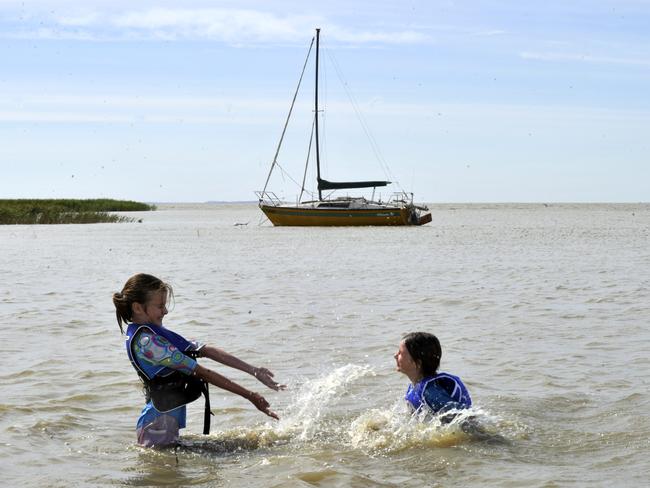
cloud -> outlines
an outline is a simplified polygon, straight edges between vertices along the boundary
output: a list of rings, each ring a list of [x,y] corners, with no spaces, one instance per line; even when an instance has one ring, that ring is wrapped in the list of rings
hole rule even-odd
[[[557,61],[561,62],[566,61],[576,61],[588,63],[607,64],[629,65],[634,66],[650,66],[650,59],[600,56],[594,56],[568,53],[546,52],[520,52],[520,57],[524,59],[553,62]]]
[[[33,93],[17,97],[9,95],[0,96],[0,122],[37,123],[110,123],[115,124],[138,123],[153,123],[242,124],[247,125],[270,124],[277,127],[285,118],[289,100],[281,98],[160,96],[89,95],[66,94],[52,95],[41,95]],[[467,120],[482,119],[509,121],[520,126],[523,121],[538,123],[543,122],[554,123],[561,119],[579,122],[607,121],[619,124],[625,122],[641,125],[650,123],[650,112],[643,110],[629,110],[568,106],[460,103],[452,104],[430,103],[389,103],[374,98],[360,102],[360,107],[363,114],[376,120],[387,118],[394,120],[400,119],[422,123],[438,119],[446,124],[465,124]],[[349,102],[330,100],[326,108],[331,115],[354,121],[356,112]],[[299,102],[294,117],[309,118],[311,113],[311,100]]]
[[[79,14],[71,16],[66,16],[56,17],[55,19],[60,25],[65,26],[86,26],[90,25],[97,24],[100,19],[100,15],[95,12],[93,13],[89,13]]]
[[[327,36],[329,40],[355,44],[368,43],[403,44],[414,44],[426,42],[430,40],[429,36],[416,31],[411,30],[392,32],[371,32],[365,31],[357,32],[344,29],[334,26],[327,28]]]
[[[134,119],[126,116],[105,114],[94,114],[65,111],[56,112],[34,111],[27,111],[23,110],[17,111],[10,111],[0,110],[0,122],[25,123],[132,123]]]
[[[283,18],[269,13],[251,10],[209,9],[151,9],[153,10],[131,12],[113,17],[110,21],[116,28],[141,35],[146,38],[152,35],[156,37],[162,36],[173,39],[211,40],[225,42],[231,44],[268,42],[272,41],[281,42],[304,40],[304,33],[310,30],[309,26],[317,24],[320,20],[314,17],[289,15]]]
[[[107,123],[119,124],[134,123],[163,123],[240,124],[277,123],[287,109],[288,100],[243,98],[151,96],[146,97],[113,95],[56,95],[46,96],[34,94],[17,97],[8,96],[0,97],[0,122],[37,123]]]
[[[105,41],[125,39],[130,40],[204,40],[220,42],[232,45],[252,45],[276,43],[304,43],[306,37],[319,25],[327,28],[328,41],[350,44],[366,44],[370,43],[393,44],[418,43],[426,42],[430,39],[428,35],[413,29],[371,29],[355,30],[331,24],[320,15],[282,15],[262,10],[221,8],[151,8],[151,9],[116,12],[101,11],[64,14],[44,14],[49,17],[31,30],[21,23],[21,29],[13,30],[7,24],[0,37],[51,39],[55,38]]]
[[[508,33],[504,30],[496,29],[491,29],[493,30],[480,31],[473,34],[477,37],[486,37],[501,36],[506,34]]]

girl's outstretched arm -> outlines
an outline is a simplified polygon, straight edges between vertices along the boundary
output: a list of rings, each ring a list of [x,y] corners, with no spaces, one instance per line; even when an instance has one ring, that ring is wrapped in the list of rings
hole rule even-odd
[[[234,356],[220,349],[213,346],[205,345],[200,350],[201,357],[206,357],[227,366],[235,368],[245,372],[253,376],[266,386],[276,391],[286,389],[286,385],[280,384],[273,379],[274,375],[271,371],[266,368],[257,368]]]
[[[274,419],[279,420],[279,416],[274,412],[270,410],[270,405],[266,399],[257,393],[250,391],[225,377],[209,369],[197,364],[193,374],[202,379],[215,386],[226,390],[241,396],[250,401],[256,408]]]

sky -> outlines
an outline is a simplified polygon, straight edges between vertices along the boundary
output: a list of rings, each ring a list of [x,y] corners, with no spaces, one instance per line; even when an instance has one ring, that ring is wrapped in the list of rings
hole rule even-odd
[[[396,183],[384,191],[412,191],[419,202],[650,202],[650,0],[523,0],[285,1],[98,1],[0,0],[0,198],[112,198],[157,202],[248,201],[264,186],[316,26],[321,29],[320,123],[322,176],[332,181],[388,179]],[[268,188],[284,200],[295,201],[307,158],[313,114],[313,61],[311,57],[288,128]],[[309,164],[307,188],[314,190],[314,164]]]

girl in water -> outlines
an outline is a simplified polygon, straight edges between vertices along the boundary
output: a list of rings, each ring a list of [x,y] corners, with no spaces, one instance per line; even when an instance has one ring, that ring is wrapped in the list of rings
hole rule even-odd
[[[439,341],[435,335],[424,332],[414,332],[404,336],[394,357],[396,361],[397,371],[401,372],[407,376],[411,382],[406,392],[405,398],[412,412],[421,412],[424,408],[435,414],[440,414],[452,410],[469,408],[472,404],[468,390],[458,377],[444,372],[438,372],[442,353]]]
[[[209,406],[208,383],[246,398],[259,410],[273,418],[278,419],[277,414],[270,410],[270,405],[264,397],[243,387],[221,375],[197,363],[196,358],[204,357],[251,374],[263,384],[276,391],[286,388],[273,379],[273,373],[265,368],[255,367],[218,348],[189,341],[163,326],[163,318],[168,312],[166,307],[168,299],[173,298],[173,291],[170,285],[153,276],[146,274],[137,274],[128,279],[121,292],[112,294],[118,325],[124,334],[122,323],[127,324],[126,337],[126,348],[130,361],[144,384],[146,403],[137,422],[137,443],[145,447],[162,447],[176,444],[179,438],[179,430],[186,427],[186,405],[204,395],[206,400],[204,423],[204,434],[209,433],[210,410]]]

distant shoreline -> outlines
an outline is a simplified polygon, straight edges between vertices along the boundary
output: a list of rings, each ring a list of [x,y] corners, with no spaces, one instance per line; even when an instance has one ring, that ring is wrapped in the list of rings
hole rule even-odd
[[[102,199],[0,199],[0,225],[64,224],[110,223],[133,222],[135,219],[116,214],[111,212],[152,211],[156,209],[155,205],[126,200]]]
[[[440,207],[458,206],[469,207],[489,207],[512,206],[526,206],[530,207],[535,206],[553,207],[568,206],[591,206],[614,205],[639,205],[643,206],[650,205],[650,201],[629,201],[617,201],[615,202],[601,201],[552,202],[520,202],[516,201],[510,202],[430,202],[422,201],[423,204]],[[259,200],[234,200],[232,201],[164,201],[148,202],[154,205],[167,205],[171,206],[176,205],[257,205]]]

